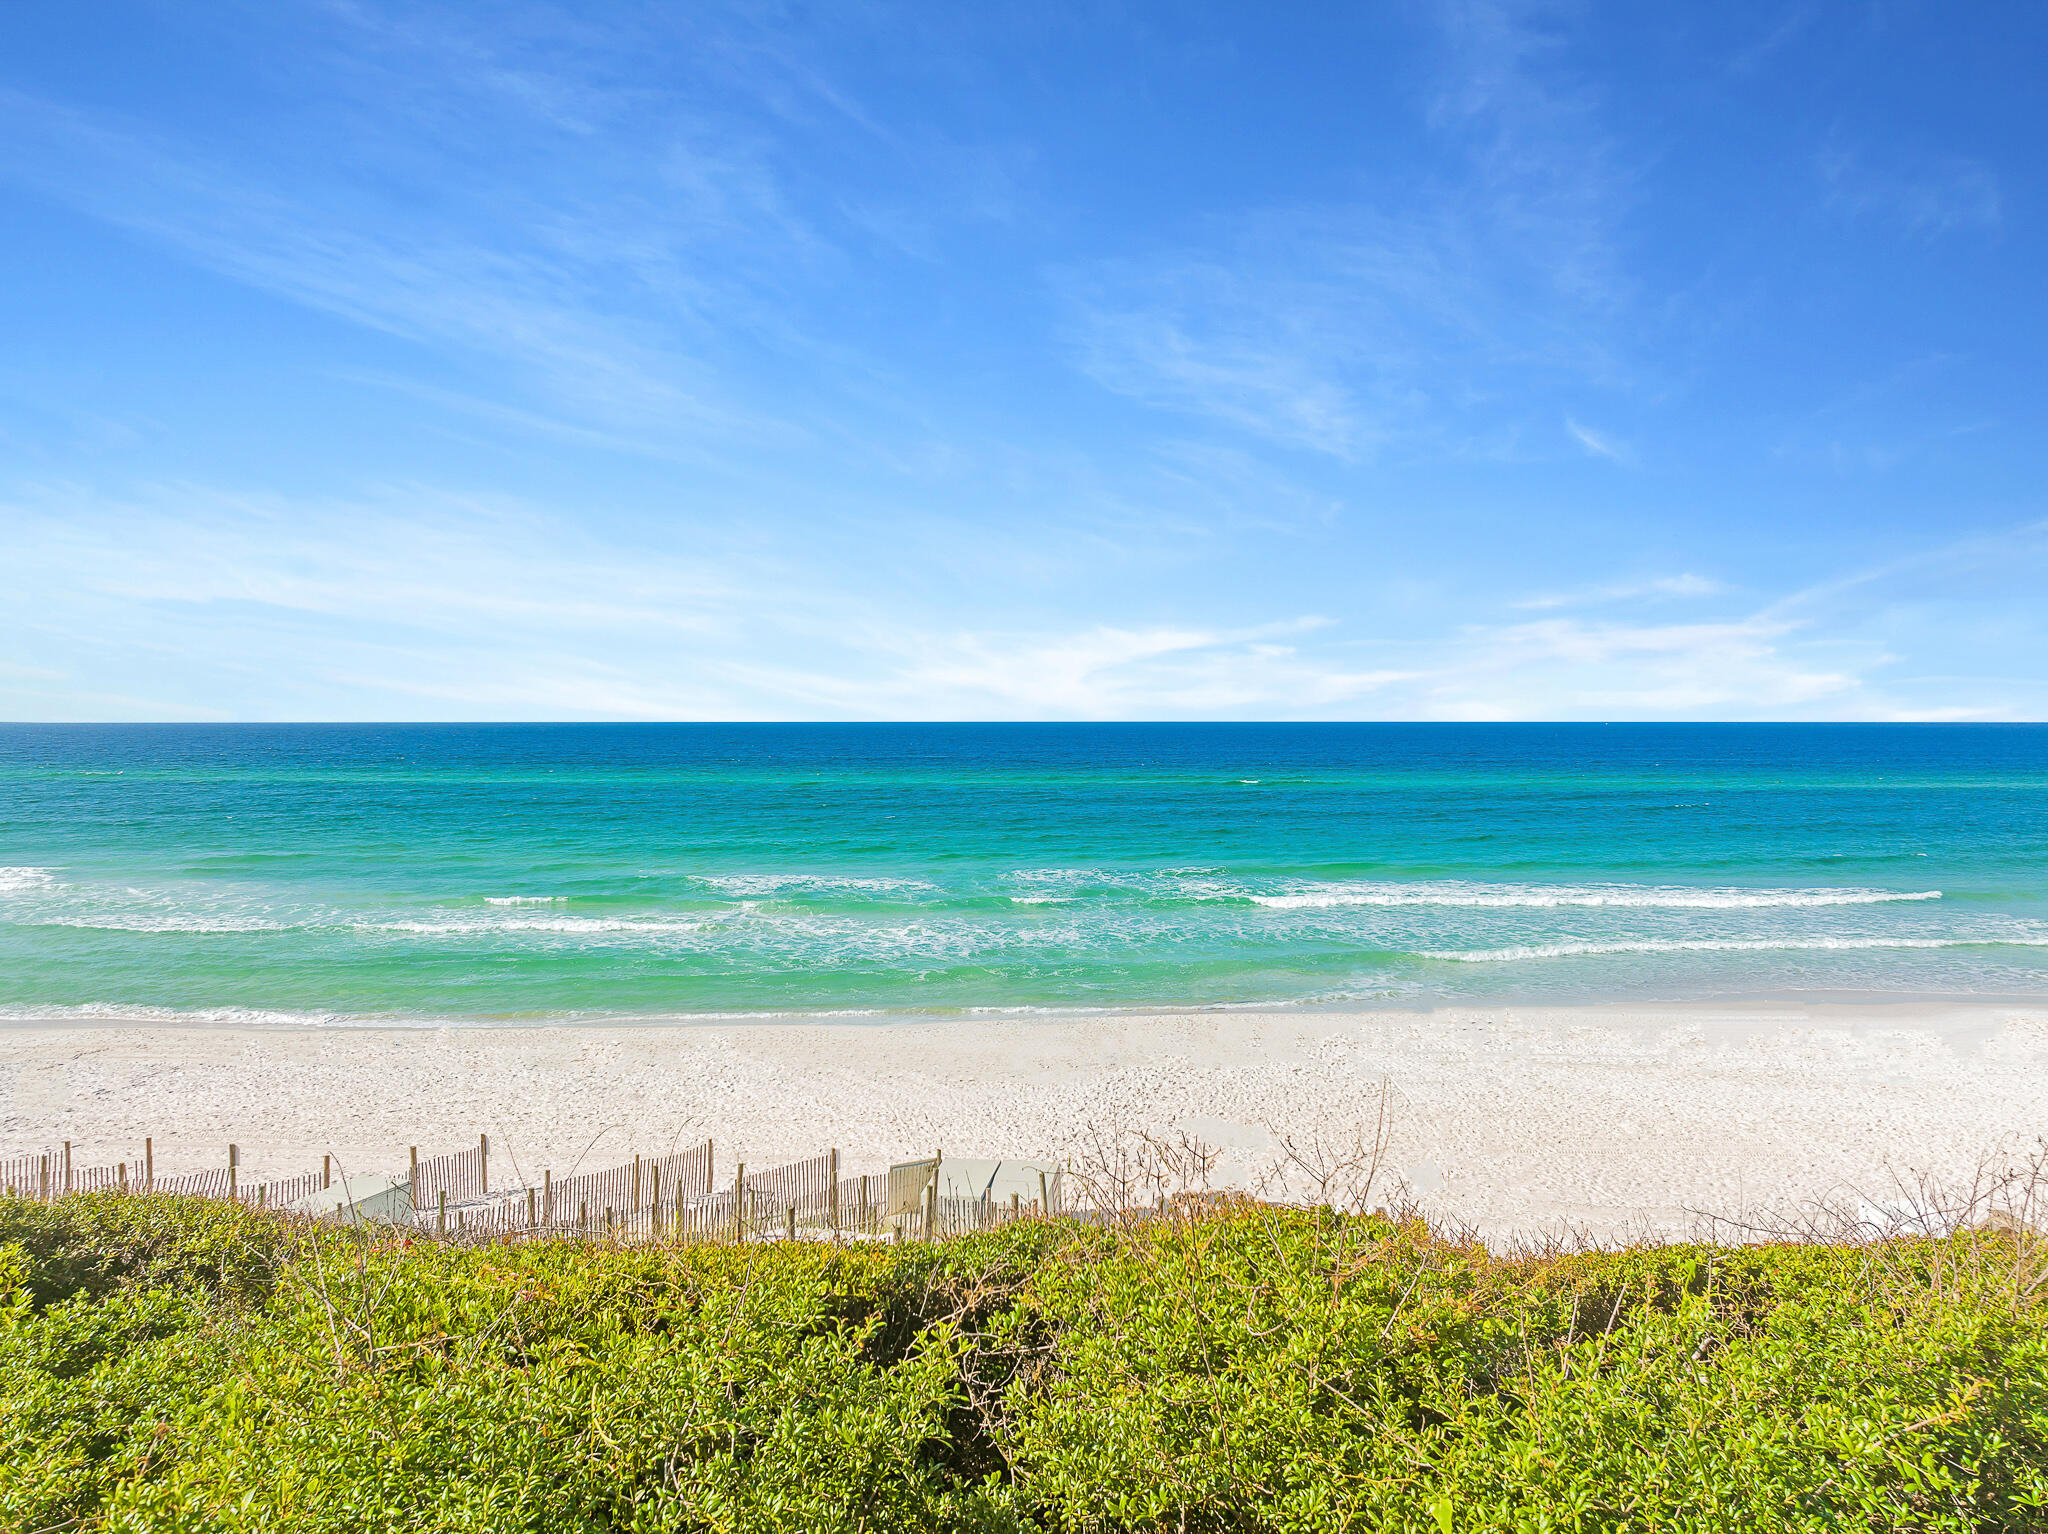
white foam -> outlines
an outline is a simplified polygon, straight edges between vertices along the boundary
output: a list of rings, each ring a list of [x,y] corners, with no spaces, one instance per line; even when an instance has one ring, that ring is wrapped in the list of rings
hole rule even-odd
[[[77,1023],[146,1024],[154,1023],[270,1027],[323,1027],[379,1022],[377,1018],[333,1012],[304,1011],[300,1012],[235,1006],[203,1007],[183,1009],[120,1003],[84,1003],[0,1006],[0,1024]]]
[[[290,924],[254,918],[240,919],[203,916],[154,916],[143,914],[110,913],[102,916],[71,915],[57,918],[41,918],[18,923],[22,927],[48,927],[95,931],[120,931],[150,933],[226,934],[291,930]]]
[[[1183,867],[1154,870],[1051,868],[1010,870],[1003,874],[1003,879],[1041,891],[1057,892],[1008,896],[1014,903],[1034,903],[1049,899],[1076,899],[1084,892],[1116,892],[1146,898],[1246,898],[1243,892],[1217,880],[1224,870],[1205,867]]]
[[[530,895],[485,897],[486,903],[493,906],[543,905],[548,904],[565,903],[568,897],[560,896]]]
[[[759,897],[772,897],[784,894],[865,894],[935,890],[937,886],[920,879],[889,877],[863,877],[809,874],[749,874],[720,876],[700,876],[697,882],[731,895]]]
[[[47,888],[54,883],[55,869],[41,867],[9,866],[0,868],[0,893],[6,893]]]
[[[1353,886],[1280,894],[1253,894],[1243,898],[1273,910],[1351,907],[1560,908],[1656,908],[1705,909],[1814,908],[1941,900],[1942,890],[1906,892],[1849,888],[1761,889],[1666,886],[1492,886],[1445,883],[1409,885],[1387,884]]]
[[[649,918],[637,919],[563,916],[551,918],[508,918],[489,920],[404,921],[354,924],[358,930],[441,936],[463,936],[509,933],[544,933],[574,935],[625,933],[657,934],[699,931],[706,925],[705,921]]]
[[[1072,885],[1086,883],[1119,883],[1117,876],[1099,869],[1045,868],[1010,870],[1004,874],[1005,879],[1029,885]]]
[[[1845,951],[1979,947],[2011,947],[2048,948],[2048,936],[1927,938],[1832,937],[1761,939],[1642,940],[1519,945],[1485,950],[1423,951],[1419,957],[1459,963],[1489,963],[1580,956],[1639,953],[1724,952],[1753,952],[1796,950]]]
[[[107,1003],[0,1006],[0,1026],[69,1025],[106,1026],[180,1025],[285,1029],[324,1028],[407,1029],[544,1027],[593,1024],[630,1026],[830,1019],[928,1015],[926,1008],[759,1008],[740,1010],[614,1012],[592,1009],[559,1009],[534,1013],[457,1014],[453,1013],[355,1013],[278,1010],[231,1006],[184,1008]]]

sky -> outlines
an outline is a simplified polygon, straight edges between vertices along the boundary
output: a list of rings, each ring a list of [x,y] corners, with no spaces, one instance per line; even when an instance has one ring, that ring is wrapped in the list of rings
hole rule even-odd
[[[2048,719],[2048,229],[2048,9],[2023,0],[1641,3],[663,4],[104,0],[0,15],[0,717],[20,720],[793,719]]]

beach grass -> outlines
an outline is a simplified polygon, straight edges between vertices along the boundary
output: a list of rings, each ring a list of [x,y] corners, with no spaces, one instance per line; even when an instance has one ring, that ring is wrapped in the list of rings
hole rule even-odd
[[[0,1528],[12,1530],[1413,1530],[2037,1530],[2048,1527],[2048,1327],[2040,1241],[2023,1227],[1877,1239],[1496,1252],[1410,1220],[1226,1200],[1114,1229],[1038,1220],[935,1243],[615,1246],[560,1241],[464,1246],[324,1228],[209,1201],[107,1194],[0,1203]]]

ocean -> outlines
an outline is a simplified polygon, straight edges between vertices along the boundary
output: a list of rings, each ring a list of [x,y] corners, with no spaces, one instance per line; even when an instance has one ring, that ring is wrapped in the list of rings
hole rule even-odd
[[[2048,726],[1720,725],[670,725],[0,726],[0,1020],[160,1017],[277,1023],[659,1021],[802,1014],[858,1019],[917,1013],[1619,1002],[1737,998],[2048,998]]]

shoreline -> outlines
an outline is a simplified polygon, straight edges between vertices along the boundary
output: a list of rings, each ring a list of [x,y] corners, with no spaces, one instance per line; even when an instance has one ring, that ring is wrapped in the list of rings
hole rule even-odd
[[[430,1155],[491,1135],[494,1155],[527,1169],[601,1165],[708,1136],[721,1160],[765,1167],[838,1147],[850,1172],[940,1150],[963,1156],[1057,1157],[1092,1130],[1187,1131],[1219,1147],[1218,1185],[1248,1185],[1275,1147],[1271,1131],[1337,1134],[1371,1115],[1384,1079],[1392,1108],[1391,1164],[1426,1211],[1499,1235],[1572,1227],[1599,1238],[1688,1234],[1702,1211],[1728,1216],[1842,1193],[1879,1200],[1901,1174],[1965,1181],[1984,1158],[2026,1150],[2048,1132],[2048,1003],[1887,999],[1880,1001],[1608,1003],[1317,1010],[1030,1013],[700,1021],[291,1025],[96,1019],[0,1023],[0,1155],[72,1140],[81,1161],[132,1156],[151,1135],[161,1175],[220,1165],[232,1139],[252,1177],[301,1170],[333,1152],[350,1172],[402,1168],[409,1144]]]
[[[348,1013],[230,1005],[188,1008],[96,1003],[0,1009],[0,1036],[30,1030],[158,1028],[295,1033],[319,1032],[540,1031],[561,1028],[636,1030],[813,1026],[852,1029],[931,1024],[1013,1022],[1021,1024],[1208,1017],[1399,1017],[1476,1013],[1736,1013],[1757,1009],[1820,1015],[1848,1010],[1968,1011],[1994,1009],[2048,1015],[2048,993],[1971,993],[1804,989],[1795,991],[1728,992],[1701,996],[1612,996],[1598,999],[1499,995],[1319,1000],[1066,1006],[1014,1005],[912,1009],[892,1007],[702,1012],[634,1012],[561,1010],[524,1013]]]

